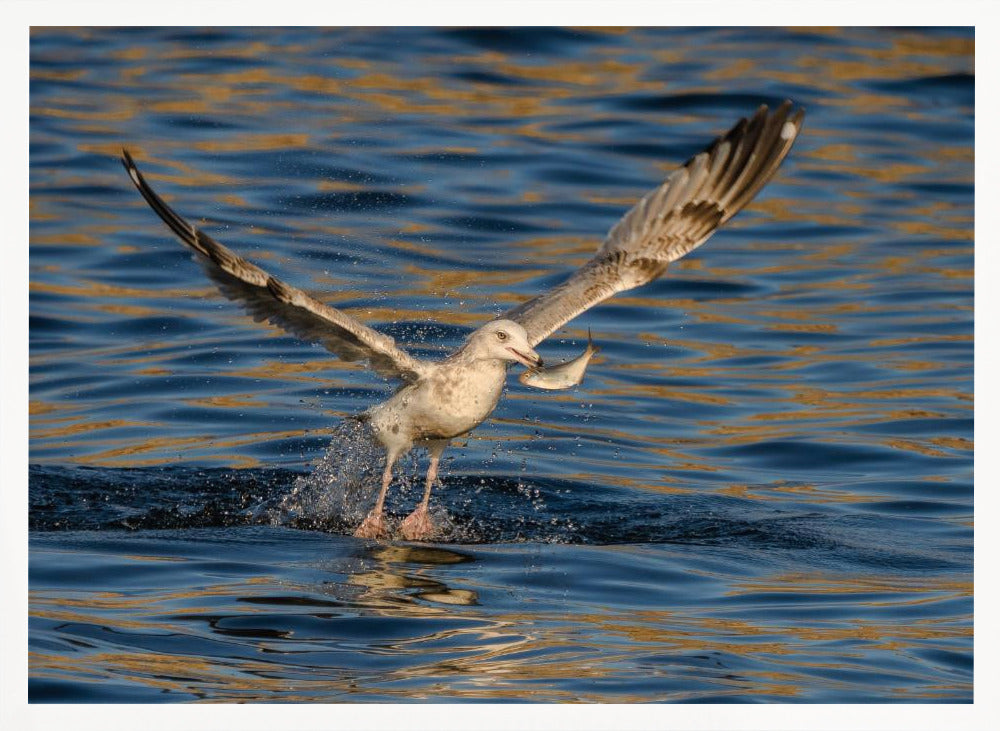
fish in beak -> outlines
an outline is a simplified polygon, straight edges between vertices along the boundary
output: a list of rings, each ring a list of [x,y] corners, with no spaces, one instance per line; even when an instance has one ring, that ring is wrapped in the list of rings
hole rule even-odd
[[[548,390],[563,390],[571,388],[581,382],[589,362],[599,350],[599,346],[594,345],[588,329],[588,341],[586,349],[581,355],[570,361],[545,369],[540,367],[530,368],[518,377],[521,383],[531,387]]]

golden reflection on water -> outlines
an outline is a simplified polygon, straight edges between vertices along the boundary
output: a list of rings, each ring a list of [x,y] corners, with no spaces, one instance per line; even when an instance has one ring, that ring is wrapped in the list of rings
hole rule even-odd
[[[527,445],[535,428],[562,439],[628,444],[642,454],[620,459],[600,483],[674,495],[699,491],[764,502],[865,503],[897,498],[876,484],[846,487],[805,480],[699,482],[683,476],[723,469],[702,451],[809,436],[813,443],[848,445],[843,432],[884,423],[973,416],[974,398],[960,381],[923,381],[924,374],[955,367],[939,346],[973,344],[972,333],[869,331],[846,353],[836,340],[888,310],[905,316],[908,327],[931,327],[971,308],[938,300],[935,306],[879,301],[887,282],[909,277],[961,295],[972,290],[972,207],[953,204],[915,187],[930,181],[972,186],[974,149],[944,139],[921,150],[919,162],[881,159],[875,140],[908,143],[895,130],[834,129],[825,111],[842,107],[871,125],[889,111],[912,120],[915,110],[905,91],[865,90],[864,82],[939,76],[958,57],[973,74],[974,39],[936,38],[902,29],[881,33],[879,48],[857,44],[851,28],[801,30],[846,41],[835,60],[808,48],[795,59],[728,57],[741,44],[722,38],[696,49],[660,48],[639,64],[628,45],[549,64],[515,52],[473,51],[448,63],[474,62],[531,88],[451,80],[439,61],[407,69],[380,59],[335,58],[277,69],[261,59],[317,56],[311,45],[276,45],[265,37],[218,52],[243,62],[236,71],[216,62],[195,73],[162,76],[159,53],[178,64],[206,53],[181,41],[119,49],[99,96],[82,89],[92,71],[31,68],[31,80],[67,84],[31,107],[32,118],[54,122],[78,152],[117,158],[123,143],[142,161],[165,198],[200,223],[214,235],[260,261],[280,264],[295,282],[370,323],[434,320],[465,328],[483,322],[482,305],[510,306],[527,298],[531,281],[584,262],[605,234],[581,235],[556,215],[543,232],[512,233],[494,265],[436,237],[456,231],[438,220],[455,212],[430,185],[393,186],[392,191],[422,198],[431,211],[411,221],[407,209],[372,214],[364,225],[336,213],[307,211],[292,220],[291,241],[374,242],[400,267],[393,295],[467,303],[358,307],[354,273],[267,250],[278,230],[258,215],[262,182],[186,161],[178,152],[281,152],[339,145],[347,126],[414,113],[442,126],[441,140],[392,150],[400,159],[484,153],[447,133],[474,119],[478,137],[515,155],[605,142],[600,133],[573,130],[574,98],[666,93],[649,66],[721,58],[690,89],[708,94],[758,79],[816,90],[803,141],[790,161],[797,187],[772,191],[729,225],[744,241],[713,241],[720,254],[682,259],[667,277],[734,283],[774,283],[768,294],[665,298],[632,291],[605,306],[684,315],[682,321],[760,333],[760,343],[674,334],[594,332],[609,343],[647,345],[640,357],[599,357],[581,393],[544,395],[547,404],[575,408],[582,399],[625,410],[650,399],[665,405],[648,420],[686,419],[682,438],[610,421],[494,419],[511,448]],[[649,701],[641,683],[705,670],[702,658],[722,658],[733,668],[705,671],[716,692],[796,698],[819,677],[831,688],[847,688],[841,672],[879,672],[872,652],[969,651],[970,617],[920,616],[920,607],[972,596],[972,583],[935,577],[895,578],[874,568],[871,574],[783,573],[728,583],[727,605],[674,607],[666,586],[662,607],[580,606],[540,597],[515,609],[497,599],[515,590],[474,571],[455,578],[448,570],[471,557],[444,549],[387,544],[356,561],[330,559],[328,580],[303,585],[265,574],[242,580],[207,576],[198,588],[113,592],[32,590],[32,617],[122,633],[107,643],[81,633],[78,652],[35,648],[29,658],[32,675],[97,683],[125,680],[168,691],[210,693],[211,699],[323,700],[352,694],[524,700],[529,684],[538,700]],[[72,386],[30,401],[32,461],[134,467],[208,459],[239,468],[261,465],[247,450],[262,443],[332,434],[334,428],[262,430],[250,421],[233,435],[195,424],[179,436],[166,421],[123,415],[128,398],[73,399]],[[109,319],[186,317],[234,326],[264,341],[281,335],[224,302],[213,286],[112,285],[68,256],[31,266],[31,295],[56,301],[65,322],[92,325]],[[40,170],[29,201],[30,245],[132,257],[147,253],[148,231],[128,232],[119,205],[133,213],[146,205],[133,195],[80,214],[78,188],[127,185],[119,170]],[[179,405],[225,412],[272,408],[272,396],[289,384],[352,388],[357,367],[306,348],[293,360],[264,349],[255,360],[210,368],[257,384],[221,394],[177,394]],[[40,372],[77,359],[136,378],[157,379],[184,373],[175,341],[150,334],[86,347],[32,351],[31,368]],[[331,121],[313,131],[231,129],[196,139],[184,134],[137,139],[134,125],[148,113],[215,118],[290,115],[311,107]],[[913,479],[950,486],[949,458],[972,459],[973,440],[948,433],[924,438],[871,434],[868,444],[945,463]],[[235,634],[211,622],[215,614],[244,617],[291,611],[329,622],[330,636]],[[230,642],[231,657],[129,647],[129,635],[188,635]],[[338,630],[358,613],[413,621],[413,635],[371,643]],[[515,184],[499,199],[470,191],[467,201],[492,205],[559,204],[565,191],[539,182],[526,189]],[[910,669],[911,686],[887,691],[897,697],[939,700],[972,684]],[[821,389],[800,379],[811,368],[874,366],[888,373]],[[767,240],[752,232],[762,218],[802,231],[843,226],[830,240]],[[625,210],[636,198],[598,184],[578,187],[580,202]],[[297,181],[306,192],[346,193],[373,190],[372,184],[316,177]],[[861,619],[827,619],[808,610],[832,597],[854,601]],[[758,619],[777,593],[798,601],[802,612]],[[912,243],[905,255],[875,256],[883,231]],[[337,657],[403,658],[399,668],[351,667]],[[594,471],[562,455],[562,478],[592,483]],[[277,589],[318,601],[290,610],[266,602]],[[191,352],[209,352],[215,340],[194,331],[182,339]],[[626,112],[595,109],[590,124],[619,121]],[[667,120],[705,122],[699,114],[665,111]],[[877,221],[880,233],[849,234],[861,221]],[[766,367],[750,369],[726,361],[766,357]],[[429,631],[418,620],[450,619],[449,629]],[[204,188],[214,191],[207,210],[192,205]],[[32,29],[86,38],[96,30]],[[586,329],[572,324],[559,337],[586,338]],[[140,93],[155,73],[156,99]],[[706,407],[695,421],[683,415],[693,405]],[[135,555],[136,565],[171,558]],[[834,201],[822,191],[830,185],[842,192]],[[534,397],[515,390],[508,397],[522,402]],[[657,166],[667,172],[679,161],[663,159]],[[469,441],[495,441],[480,432]]]
[[[446,82],[433,64],[423,70],[398,68],[374,59],[330,59],[331,75],[256,63],[272,54],[312,56],[311,44],[276,47],[262,36],[247,45],[217,51],[248,65],[232,71],[219,64],[200,73],[173,76],[156,100],[140,99],[132,92],[153,59],[144,47],[116,51],[121,70],[98,106],[71,86],[30,109],[36,117],[64,120],[114,138],[106,142],[81,134],[79,150],[117,156],[126,122],[150,107],[161,113],[230,115],[269,114],[289,103],[271,98],[273,89],[295,90],[305,102],[329,107],[344,125],[370,114],[418,114],[451,122],[466,115],[514,122],[493,129],[495,144],[513,145],[519,136],[567,145],[587,138],[551,123],[567,113],[563,101],[579,94],[661,93],[663,87],[621,47],[605,47],[595,56],[548,65],[497,50],[469,51],[464,58],[517,80],[546,84],[544,94],[524,95],[494,84]],[[790,429],[836,416],[843,427],[903,416],[887,402],[930,398],[972,402],[959,390],[915,388],[867,389],[817,396],[781,374],[827,363],[864,362],[868,354],[831,352],[820,346],[742,348],[726,343],[678,339],[664,342],[691,351],[668,366],[655,362],[599,362],[602,377],[588,392],[610,403],[644,398],[725,407],[733,401],[713,388],[633,383],[624,376],[634,370],[676,378],[720,379],[734,371],[714,364],[727,358],[767,355],[781,360],[753,378],[785,391],[741,422],[705,423],[700,429],[722,446],[790,434]],[[974,58],[974,39],[934,38],[901,29],[884,36],[880,48],[848,43],[836,58],[807,52],[781,65],[747,57],[721,58],[701,79],[706,92],[756,75],[825,91],[821,105],[848,104],[860,113],[882,114],[888,108],[910,105],[904,94],[858,92],[859,82],[941,74],[937,59],[969,58]],[[398,294],[510,306],[525,299],[524,286],[536,277],[583,262],[601,238],[558,233],[512,237],[510,244],[521,261],[537,262],[539,267],[514,271],[449,262],[434,240],[435,226],[407,220],[402,213],[398,231],[427,233],[423,242],[387,237],[379,241],[403,261],[417,253],[425,260],[405,264]],[[751,248],[788,252],[785,263],[711,267],[699,258],[684,259],[674,270],[717,280],[776,279],[795,273],[820,275],[814,283],[799,281],[793,291],[864,292],[878,288],[877,277],[934,274],[961,290],[971,288],[973,271],[934,263],[940,258],[970,255],[971,250],[916,245],[908,257],[887,258],[870,272],[831,281],[823,274],[843,268],[868,241],[831,242],[811,251],[801,244],[753,242]],[[225,188],[216,200],[237,209],[250,206],[239,188],[248,182],[186,163],[170,152],[182,146],[213,152],[280,151],[326,144],[339,133],[333,124],[320,138],[301,132],[231,132],[191,142],[182,139],[128,140],[132,151],[146,161],[168,200],[179,199],[185,187]],[[766,307],[747,306],[745,300],[662,299],[629,292],[607,307],[658,307],[683,312],[694,323],[750,326],[764,332],[837,335],[845,318],[878,313],[878,305],[802,305],[771,296]],[[872,160],[866,138],[834,137],[825,144],[801,147],[794,161],[796,168],[890,185],[925,179],[937,166],[964,163],[957,182],[971,183],[972,148],[942,142],[925,150],[923,163]],[[181,289],[112,285],[70,273],[56,282],[33,272],[30,291],[69,298],[78,305],[66,318],[91,323],[102,313],[134,318],[170,315],[170,305],[146,305],[145,301],[219,297],[211,286]],[[847,190],[847,200],[812,202],[809,197],[768,196],[753,205],[753,214],[789,224],[849,227],[878,209],[866,190]],[[972,242],[971,210],[897,189],[892,195],[913,201],[906,216],[886,222],[904,235]],[[122,445],[80,457],[82,463],[133,466],[184,459],[178,448],[204,437]],[[282,362],[268,357],[260,365],[235,371],[231,375],[284,382],[329,381],[334,388],[345,384],[329,376],[346,367],[335,361]],[[376,322],[435,319],[451,325],[476,326],[483,316],[467,309],[442,306],[434,309],[346,308],[364,319]],[[104,248],[118,216],[107,210],[106,220],[84,219],[70,232],[31,231],[31,244]],[[39,444],[87,430],[97,433],[121,425],[115,420],[95,419],[83,408],[57,427],[32,418],[33,438]],[[349,275],[315,270],[291,261],[301,284],[325,291],[322,299],[336,305],[356,297]],[[972,341],[972,335],[886,335],[869,341],[872,349]],[[355,228],[337,225],[335,217],[303,216],[300,230],[331,237],[358,235]],[[939,366],[914,352],[894,354],[882,367],[917,374]],[[33,224],[60,219],[58,196],[32,196],[28,215]],[[409,155],[476,154],[477,147],[450,142],[444,135],[440,144],[405,150]],[[81,83],[88,73],[32,67],[32,79]],[[158,344],[146,341],[141,348],[151,355],[124,352],[111,363],[159,363]],[[584,201],[627,207],[634,198],[597,189],[583,192]],[[247,404],[254,394],[238,394],[229,399],[195,399],[197,405],[226,409]],[[319,179],[305,182],[319,191],[365,190],[366,185]],[[166,58],[200,58],[204,51],[177,42],[164,45]],[[651,53],[658,63],[675,64],[689,60],[684,50],[664,47]],[[886,446],[940,456],[935,447],[906,440],[882,440]],[[545,188],[510,191],[510,202],[549,200]],[[812,111],[805,135],[826,138],[822,108]],[[851,28],[794,29],[831,38],[853,38]],[[245,221],[244,236],[268,236],[267,220]],[[710,468],[694,455],[669,454],[695,470]],[[93,177],[61,173],[61,185],[84,185]],[[172,369],[155,365],[133,371],[140,376],[167,375]],[[215,449],[249,443],[260,434],[215,442]],[[64,355],[33,354],[32,366],[42,366]],[[87,30],[34,29],[33,33],[88,34]],[[217,460],[247,464],[245,455],[216,455]],[[714,42],[720,52],[737,46],[722,36]],[[750,219],[737,218],[733,229],[751,227]],[[271,255],[259,246],[252,256],[266,261]],[[761,426],[761,421],[788,422],[788,427]],[[57,408],[36,398],[35,409]],[[658,337],[640,332],[638,338],[656,343]],[[803,192],[817,184],[800,180]],[[248,321],[235,311],[229,321]],[[595,436],[601,430],[576,425]]]
[[[501,588],[478,584],[474,574],[465,574],[461,587],[446,583],[446,567],[475,559],[461,552],[430,546],[388,545],[331,568],[348,576],[319,585],[332,601],[313,600],[317,587],[282,584],[281,594],[303,597],[292,609],[270,603],[276,580],[266,575],[180,591],[148,591],[139,596],[109,592],[31,592],[32,616],[120,633],[115,652],[93,639],[90,649],[71,654],[30,653],[32,676],[125,680],[177,692],[211,692],[213,698],[315,700],[360,692],[413,698],[445,692],[455,698],[522,699],[528,682],[533,699],[632,702],[650,700],[642,682],[698,669],[716,693],[744,693],[749,686],[763,694],[792,697],[801,694],[802,679],[823,675],[831,687],[849,687],[844,674],[870,671],[867,656],[883,650],[903,655],[926,648],[962,650],[973,629],[947,618],[902,618],[899,609],[972,596],[972,582],[923,577],[843,576],[818,572],[777,573],[766,578],[733,583],[726,596],[759,604],[777,593],[791,596],[803,609],[795,619],[750,620],[738,615],[739,605],[716,604],[713,609],[654,609],[574,606],[567,612],[530,606],[504,612],[481,604],[481,594]],[[130,637],[153,635],[181,638],[198,630],[232,645],[231,654],[212,657],[126,649]],[[266,618],[287,610],[314,616],[330,633],[252,629],[252,622],[242,621],[238,635],[225,629],[225,616],[263,616],[262,628],[276,625]],[[413,634],[383,639],[352,637],[349,624],[358,606],[369,616],[390,617],[407,622]],[[812,617],[807,608],[830,594],[853,600],[866,619]],[[907,672],[925,690],[899,689],[898,695],[938,699],[964,686]],[[397,658],[399,668],[347,664],[358,653]],[[421,619],[454,619],[450,627],[421,632]],[[615,678],[620,684],[609,690],[585,681]],[[597,549],[597,554],[616,554],[628,548]],[[572,677],[574,686],[592,690],[566,690],[564,684]],[[289,652],[296,658],[293,665],[281,664]],[[703,664],[718,657],[717,670]],[[135,562],[162,558],[136,555]]]

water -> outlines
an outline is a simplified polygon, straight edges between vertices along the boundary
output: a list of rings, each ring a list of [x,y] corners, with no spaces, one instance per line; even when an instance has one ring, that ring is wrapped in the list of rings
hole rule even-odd
[[[971,702],[973,690],[973,35],[971,30],[351,30],[35,29],[31,41],[30,374],[30,700],[34,702],[411,701]],[[807,108],[805,131],[777,177],[751,207],[660,281],[587,312],[539,348],[553,362],[582,352],[588,327],[602,349],[578,390],[551,393],[528,390],[513,379],[494,417],[448,452],[434,504],[446,531],[438,544],[369,543],[349,537],[381,467],[342,420],[391,393],[391,384],[253,319],[221,296],[135,193],[116,158],[124,144],[177,209],[268,270],[363,318],[424,357],[437,357],[494,314],[560,280],[587,258],[627,206],[739,117],[788,97]],[[423,455],[407,459],[388,508],[398,521],[419,498]]]

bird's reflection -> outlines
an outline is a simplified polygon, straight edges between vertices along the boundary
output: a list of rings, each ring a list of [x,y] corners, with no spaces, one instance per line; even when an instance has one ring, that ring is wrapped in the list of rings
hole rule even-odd
[[[478,594],[474,590],[451,587],[442,580],[440,567],[476,561],[475,557],[470,554],[439,546],[398,544],[377,544],[365,546],[349,560],[350,565],[341,567],[338,573],[345,574],[343,581],[336,581],[326,584],[324,591],[338,595],[349,592],[351,603],[368,608],[383,607],[406,607],[433,609],[432,605],[472,606],[478,604]]]

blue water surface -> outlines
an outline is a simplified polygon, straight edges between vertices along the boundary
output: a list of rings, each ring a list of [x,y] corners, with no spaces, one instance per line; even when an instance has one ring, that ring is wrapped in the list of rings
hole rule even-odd
[[[31,35],[30,230],[30,701],[41,703],[232,701],[693,702],[971,702],[973,693],[973,283],[974,37],[971,29],[85,29],[35,28]],[[804,132],[776,177],[752,205],[661,279],[586,312],[538,347],[551,363],[579,354],[590,330],[601,349],[581,387],[560,393],[530,390],[512,378],[494,417],[448,450],[433,508],[443,531],[436,543],[365,542],[349,535],[375,495],[381,458],[343,420],[392,393],[393,383],[255,319],[223,296],[139,197],[117,159],[126,146],[170,204],[245,257],[396,338],[416,355],[439,358],[485,320],[560,281],[586,260],[627,207],[740,117],[789,98],[807,110]],[[405,459],[387,508],[395,523],[420,497],[424,454]]]

